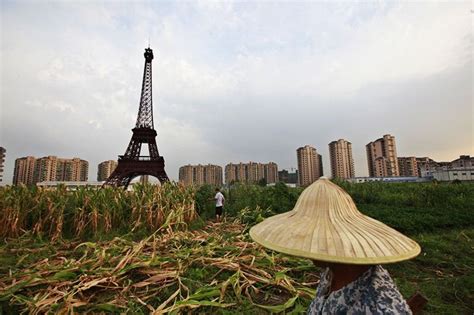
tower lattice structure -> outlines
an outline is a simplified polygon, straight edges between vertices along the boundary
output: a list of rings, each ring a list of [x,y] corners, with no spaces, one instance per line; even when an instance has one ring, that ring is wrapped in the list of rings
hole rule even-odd
[[[146,48],[144,54],[145,62],[139,109],[135,128],[132,129],[133,134],[129,144],[124,155],[119,156],[117,167],[107,180],[104,185],[121,186],[127,187],[133,178],[142,175],[150,175],[156,177],[162,183],[169,180],[164,168],[164,158],[160,156],[156,142],[157,131],[154,128],[153,118],[152,95],[152,61],[154,57],[152,49]],[[141,155],[142,145],[147,143],[150,155],[146,156]]]

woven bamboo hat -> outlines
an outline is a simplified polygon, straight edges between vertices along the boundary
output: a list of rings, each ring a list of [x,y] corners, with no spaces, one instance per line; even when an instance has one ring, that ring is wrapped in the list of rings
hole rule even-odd
[[[254,241],[270,249],[292,255],[320,261],[349,264],[375,264],[392,263],[410,259],[418,255],[421,250],[419,245],[414,241],[386,225],[359,212],[351,197],[341,188],[324,177],[322,177],[303,191],[292,211],[270,217],[250,229],[250,235]]]

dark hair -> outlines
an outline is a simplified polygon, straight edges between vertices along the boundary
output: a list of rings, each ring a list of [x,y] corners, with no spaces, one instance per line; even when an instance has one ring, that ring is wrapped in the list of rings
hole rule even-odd
[[[215,191],[219,191],[221,190],[217,187],[216,186]]]

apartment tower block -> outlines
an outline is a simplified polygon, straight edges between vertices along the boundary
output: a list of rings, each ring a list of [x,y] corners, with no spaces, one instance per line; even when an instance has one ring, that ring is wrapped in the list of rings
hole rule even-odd
[[[222,171],[222,167],[217,165],[208,164],[208,165],[200,165],[186,165],[179,168],[179,182],[187,186],[194,185],[200,186],[206,184],[212,185],[220,187],[223,183]]]
[[[263,179],[264,179],[266,183],[274,183],[278,182],[278,167],[276,163],[272,162],[266,163],[262,163],[251,162],[247,163],[230,163],[225,166],[225,183],[230,184],[233,182],[243,182],[254,183],[258,182]]]
[[[337,178],[346,179],[355,177],[354,162],[352,152],[352,143],[340,138],[339,140],[330,142],[329,144],[330,160],[332,176],[333,178]]]
[[[113,160],[107,160],[109,161],[104,161],[99,164],[98,165],[97,181],[106,181],[114,171],[118,164],[118,162]]]
[[[388,134],[374,141],[367,144],[366,147],[369,175],[371,177],[390,177],[399,176],[399,172],[396,148],[395,137]]]
[[[31,185],[45,181],[87,181],[88,177],[88,162],[79,158],[66,159],[53,156],[44,157],[37,159],[31,156],[16,159],[15,164],[13,183],[14,185],[22,183],[27,185]]]
[[[13,183],[15,185],[23,184],[28,185],[32,185],[35,183],[34,180],[35,165],[36,159],[31,156],[23,157],[15,160]]]
[[[300,186],[307,186],[309,185],[321,177],[323,174],[322,155],[318,154],[316,149],[313,146],[306,145],[297,149],[298,176]]]
[[[418,159],[415,157],[399,157],[397,158],[399,170],[399,176],[403,176],[410,177],[416,176],[416,177],[420,176],[418,164]]]

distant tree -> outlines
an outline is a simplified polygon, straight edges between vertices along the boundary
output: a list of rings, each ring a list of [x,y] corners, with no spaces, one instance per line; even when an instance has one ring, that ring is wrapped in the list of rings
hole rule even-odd
[[[267,186],[267,182],[265,178],[262,178],[256,183],[260,186],[265,187]]]

